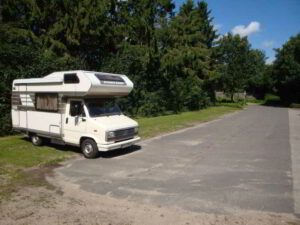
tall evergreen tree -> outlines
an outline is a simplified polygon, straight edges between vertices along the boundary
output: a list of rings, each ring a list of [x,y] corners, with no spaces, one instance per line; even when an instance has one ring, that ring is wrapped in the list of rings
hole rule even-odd
[[[200,19],[201,19],[200,30],[204,37],[204,42],[208,48],[211,48],[213,45],[215,41],[218,36],[216,31],[213,25],[213,19],[214,19],[211,15],[211,10],[208,9],[208,4],[204,1],[202,1],[197,3],[197,7],[196,10],[199,15]]]
[[[80,68],[81,63],[74,58],[68,55],[59,56],[57,55],[49,49],[43,47],[43,42],[38,35],[37,28],[34,24],[31,19],[34,15],[35,10],[32,6],[33,1],[10,1],[6,0],[1,2],[0,13],[0,78],[1,76],[0,85],[1,90],[0,99],[0,111],[1,115],[0,122],[0,135],[6,135],[11,133],[10,112],[10,101],[12,81],[18,78],[37,77],[42,76],[57,70],[65,70],[69,69]]]
[[[165,108],[161,96],[161,78],[159,73],[160,63],[160,57],[159,36],[160,30],[167,18],[171,16],[174,6],[170,0],[151,1],[149,0],[133,1],[121,1],[117,4],[118,12],[116,28],[118,32],[120,39],[118,50],[115,54],[111,54],[106,65],[102,69],[113,72],[122,72],[128,74],[133,81],[137,84],[135,89],[129,97],[122,105],[130,105],[130,113],[139,113],[145,115],[157,114],[162,112]]]
[[[210,23],[210,18],[204,18],[207,20],[204,20],[202,7],[204,3],[200,3],[196,7],[192,0],[188,0],[183,4],[178,13],[170,23],[168,48],[162,59],[162,69],[166,82],[170,107],[175,111],[179,111],[184,107],[191,109],[197,109],[207,104],[208,99],[208,95],[207,91],[203,89],[203,82],[208,79],[210,74],[210,62],[211,51],[208,45],[208,41],[202,30],[206,25]]]

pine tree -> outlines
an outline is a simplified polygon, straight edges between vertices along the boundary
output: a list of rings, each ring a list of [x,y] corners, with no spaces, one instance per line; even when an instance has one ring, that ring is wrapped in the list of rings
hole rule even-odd
[[[197,7],[196,9],[199,16],[201,20],[200,29],[200,30],[204,37],[204,42],[208,48],[212,48],[214,43],[218,36],[215,29],[213,25],[213,17],[210,16],[211,12],[212,11],[208,10],[208,4],[204,1],[202,1],[197,3]]]
[[[210,70],[210,62],[211,51],[207,44],[207,40],[202,30],[206,21],[200,16],[202,11],[197,6],[196,8],[192,0],[189,0],[181,6],[179,13],[175,16],[171,22],[169,32],[169,45],[165,54],[162,59],[162,70],[167,84],[169,84],[168,90],[169,92],[170,106],[175,111],[180,111],[185,107],[189,109],[198,109],[201,107],[206,105],[208,100],[208,93],[203,87],[203,82],[209,78]]]

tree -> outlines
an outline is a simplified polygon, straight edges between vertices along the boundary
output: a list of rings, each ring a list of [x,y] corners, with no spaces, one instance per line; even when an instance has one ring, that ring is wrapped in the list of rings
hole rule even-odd
[[[233,35],[229,33],[224,36],[219,40],[218,45],[216,50],[218,59],[220,76],[219,81],[220,81],[220,85],[224,92],[229,94],[231,96],[231,100],[233,101],[234,93],[240,91],[244,91],[246,87],[247,79],[249,76],[248,66],[250,49],[250,45],[246,37],[243,38],[238,35]]]
[[[208,5],[205,1],[201,1],[197,3],[197,6],[196,11],[201,21],[200,28],[200,30],[204,37],[204,42],[208,48],[212,48],[215,41],[218,36],[215,29],[213,25],[213,20],[214,18],[209,14],[211,14],[211,10],[208,9]]]
[[[264,52],[260,50],[256,49],[250,49],[249,54],[247,58],[248,58],[247,74],[248,74],[246,85],[246,91],[254,96],[259,99],[263,99],[265,95],[270,89],[270,75],[268,72],[269,66],[265,65],[265,63],[266,57]]]
[[[174,5],[170,0],[162,0],[156,1],[146,0],[136,1],[131,0],[127,1],[119,1],[117,5],[118,11],[115,28],[120,41],[117,46],[117,52],[108,55],[107,61],[100,69],[111,72],[126,73],[137,85],[127,100],[119,100],[124,109],[132,114],[153,115],[161,114],[165,109],[165,102],[162,94],[163,90],[160,71],[161,57],[161,53],[164,49],[161,45],[160,38],[167,23],[167,20],[172,16]]]
[[[300,33],[295,36],[290,38],[280,49],[276,49],[276,58],[274,62],[273,69],[273,77],[275,85],[278,91],[279,95],[281,99],[284,103],[289,104],[295,102],[300,103]]]
[[[25,18],[29,17],[29,9],[24,0],[17,3],[14,1],[4,1],[1,6],[0,27],[0,78],[1,76],[0,85],[1,90],[0,99],[0,111],[1,115],[0,124],[0,136],[10,134],[11,132],[10,112],[11,92],[12,81],[17,78],[38,77],[43,76],[57,70],[67,70],[72,68],[81,67],[82,63],[78,60],[68,55],[59,56],[57,55],[49,49],[44,49],[42,41],[34,33],[32,29],[28,29],[29,25]]]
[[[204,82],[209,79],[210,74],[211,52],[209,47],[210,41],[213,37],[209,32],[205,33],[204,31],[211,22],[207,8],[205,3],[199,3],[196,7],[192,0],[187,0],[180,9],[178,14],[173,18],[168,29],[168,39],[166,49],[161,61],[162,73],[165,79],[164,85],[167,92],[166,95],[169,100],[168,108],[169,108],[177,112],[184,108],[191,109],[198,109],[207,105],[209,95],[205,89],[204,91]]]

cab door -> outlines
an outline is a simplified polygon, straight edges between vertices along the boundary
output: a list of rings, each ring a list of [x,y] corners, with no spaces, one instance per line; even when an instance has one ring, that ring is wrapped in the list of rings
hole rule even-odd
[[[82,136],[86,131],[86,115],[84,107],[83,102],[82,100],[73,99],[69,99],[67,104],[65,117],[64,122],[64,141],[68,143],[75,144],[80,144],[80,139]]]

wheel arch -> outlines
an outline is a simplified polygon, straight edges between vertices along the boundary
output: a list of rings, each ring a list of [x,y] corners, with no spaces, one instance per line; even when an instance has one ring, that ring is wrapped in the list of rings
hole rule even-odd
[[[92,140],[96,143],[97,143],[96,139],[92,136],[84,135],[85,136],[81,136],[79,142],[80,147],[82,143],[82,142],[87,139],[91,139]]]

